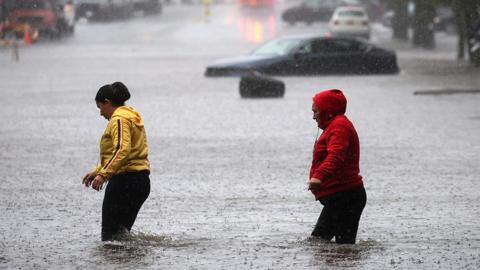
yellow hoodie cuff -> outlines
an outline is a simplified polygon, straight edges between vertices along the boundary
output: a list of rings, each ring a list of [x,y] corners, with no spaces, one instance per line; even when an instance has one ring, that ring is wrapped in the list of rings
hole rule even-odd
[[[98,172],[98,175],[101,175],[104,179],[109,180],[109,179],[111,175],[106,173],[106,172],[101,170],[101,171]]]

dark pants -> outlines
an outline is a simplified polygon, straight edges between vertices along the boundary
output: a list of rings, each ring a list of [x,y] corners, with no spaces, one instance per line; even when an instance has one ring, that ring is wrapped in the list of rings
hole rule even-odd
[[[150,188],[149,171],[142,171],[140,172],[132,172],[116,175],[111,178],[106,186],[102,209],[102,230],[101,235],[102,241],[111,240],[115,234],[125,229],[130,231],[134,223],[138,213],[142,205],[147,198],[150,192]]]
[[[335,236],[336,243],[347,244],[354,244],[356,237],[361,214],[366,204],[367,199],[365,189],[363,187],[330,195],[324,198],[321,198],[320,201],[324,206],[311,236],[316,236],[326,240],[330,240]]]

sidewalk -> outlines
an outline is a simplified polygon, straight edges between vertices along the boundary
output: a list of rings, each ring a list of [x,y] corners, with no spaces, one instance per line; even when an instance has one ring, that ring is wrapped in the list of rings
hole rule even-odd
[[[457,56],[458,36],[447,34],[443,32],[435,32],[435,49],[426,49],[418,47],[414,47],[411,40],[405,41],[397,40],[392,38],[392,33],[391,29],[379,24],[375,24],[372,30],[377,34],[373,42],[385,48],[394,50],[397,54],[398,63],[402,72],[414,73],[428,75],[456,74],[477,76],[480,70],[469,63],[468,60],[458,60]]]

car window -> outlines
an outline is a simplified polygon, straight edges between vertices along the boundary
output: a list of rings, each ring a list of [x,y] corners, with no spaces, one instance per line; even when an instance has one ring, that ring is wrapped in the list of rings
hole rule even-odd
[[[340,11],[338,12],[338,16],[351,17],[364,17],[365,15],[366,14],[362,11],[354,10],[343,10],[345,11]]]
[[[313,40],[308,42],[304,45],[302,47],[299,51],[299,52],[316,54],[333,53],[338,51],[342,51],[337,48],[335,43],[331,42],[331,40],[327,39],[316,39],[318,40]]]
[[[266,43],[257,49],[251,54],[256,55],[286,55],[291,52],[293,48],[299,46],[302,41],[302,39],[298,38],[289,38],[287,39],[277,39]]]
[[[367,47],[367,45],[360,42],[353,40],[343,39],[339,39],[337,40],[329,40],[330,44],[329,49],[330,47],[330,52],[353,52],[364,51]]]
[[[328,52],[329,50],[328,46],[329,46],[328,42],[322,39],[318,40],[313,40],[308,42],[301,48],[300,52],[307,53],[314,53],[312,54],[323,53]]]
[[[299,53],[312,53],[311,44],[312,43],[308,43],[299,48],[300,49],[296,52]]]
[[[311,53],[315,54],[322,53],[336,53],[355,52],[359,52],[367,50],[368,45],[354,40],[342,39],[336,40],[322,39],[318,39],[308,42],[298,51],[304,53]]]

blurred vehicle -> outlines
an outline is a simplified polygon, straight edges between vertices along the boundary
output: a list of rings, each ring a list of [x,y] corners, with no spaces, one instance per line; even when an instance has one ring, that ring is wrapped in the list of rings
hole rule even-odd
[[[381,20],[383,15],[384,15],[387,4],[385,1],[381,0],[359,0],[362,5],[366,8],[368,15],[371,21],[379,21]]]
[[[395,11],[393,10],[386,10],[381,19],[381,23],[385,26],[388,27],[392,27],[392,25],[393,19],[395,15]],[[407,5],[407,22],[410,28],[412,26],[415,10],[415,6],[413,2],[409,2]]]
[[[250,7],[254,8],[269,7],[273,7],[275,3],[276,0],[238,0],[239,5],[242,7]]]
[[[434,30],[439,31],[444,31],[448,33],[455,33],[456,31],[456,17],[455,13],[452,8],[444,6],[441,6],[436,8],[436,14],[433,20]]]
[[[435,31],[444,31],[447,33],[456,33],[456,17],[455,13],[451,7],[444,6],[440,6],[435,9],[435,16],[432,21],[433,25]],[[396,13],[392,10],[388,10],[383,14],[381,21],[383,25],[388,27],[392,27],[392,21]],[[415,10],[415,6],[413,3],[409,3],[407,11],[408,17],[407,22],[409,27],[413,27],[412,26],[414,22]]]
[[[361,37],[366,39],[370,39],[370,29],[369,20],[366,9],[362,7],[358,6],[348,6],[344,7],[340,7],[336,8],[328,24],[329,31],[334,35],[339,36],[344,36]]]
[[[74,22],[68,18],[68,14],[65,13],[62,1],[58,0],[15,0],[7,16],[9,22],[13,25],[17,25],[16,28],[20,29],[22,27],[34,32],[37,31],[42,35],[46,35],[52,38],[58,37],[73,32],[74,26]],[[20,28],[18,25],[23,25]]]
[[[326,74],[330,73],[339,74],[396,73],[399,71],[395,52],[383,49],[361,40],[351,38],[312,36],[288,36],[272,40],[264,44],[247,56],[220,60],[206,67],[205,76],[241,76],[253,71],[269,75],[299,75]]]
[[[394,17],[395,13],[393,10],[389,10],[385,12],[381,18],[381,20],[380,20],[383,26],[392,28],[393,15]]]
[[[471,54],[480,54],[480,18],[477,18],[472,24],[469,35],[470,36],[469,40],[470,46],[469,46]]]
[[[130,0],[76,0],[76,20],[83,17],[89,20],[110,20],[120,18],[127,18],[132,16],[134,11],[134,2]]]
[[[278,28],[275,9],[273,8],[265,8],[252,10],[252,8],[239,8],[238,11],[238,15],[236,19],[237,30],[243,39],[249,42],[261,44],[266,41],[277,36]]]
[[[291,7],[283,11],[282,15],[282,19],[286,22],[292,25],[298,22],[304,22],[308,24],[319,21],[328,21],[331,17],[335,8],[345,5],[359,5],[359,2],[355,0],[303,0],[303,2],[299,5]]]
[[[162,4],[161,0],[133,0],[135,10],[139,11],[139,10],[144,12],[144,14],[157,14],[162,12]]]

